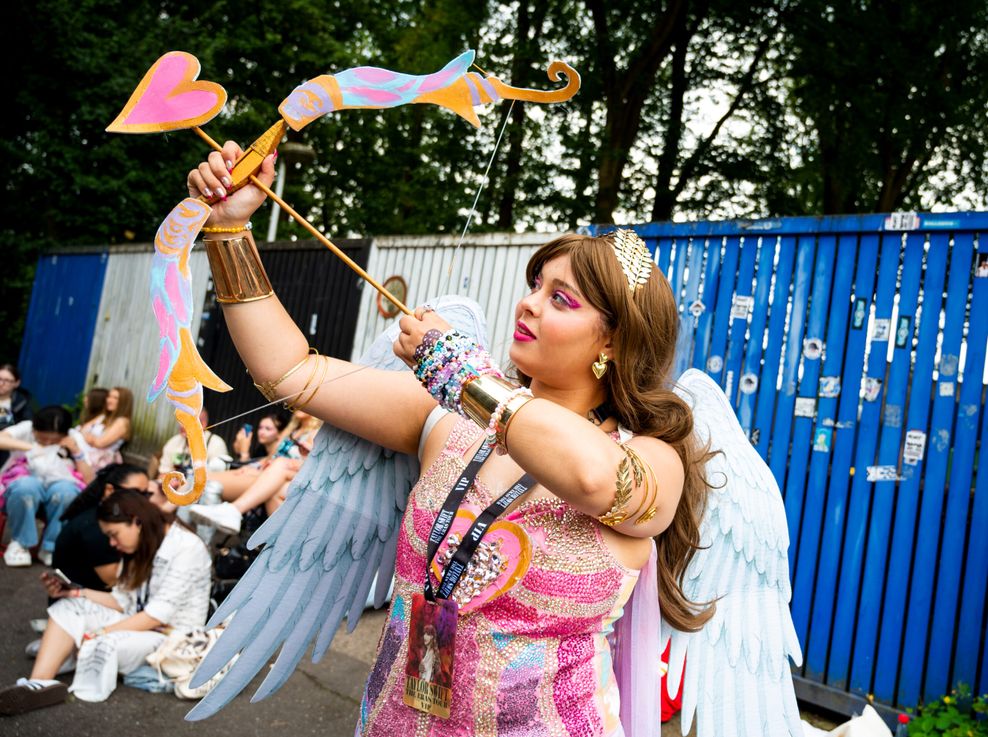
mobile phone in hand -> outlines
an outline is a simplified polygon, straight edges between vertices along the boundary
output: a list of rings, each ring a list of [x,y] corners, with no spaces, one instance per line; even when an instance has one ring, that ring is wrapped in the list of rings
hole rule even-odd
[[[59,569],[52,569],[52,575],[62,583],[67,588],[82,588],[81,585],[74,582],[63,572]]]
[[[243,430],[244,434],[248,436],[251,435],[253,428],[252,424],[246,422],[243,426]]]

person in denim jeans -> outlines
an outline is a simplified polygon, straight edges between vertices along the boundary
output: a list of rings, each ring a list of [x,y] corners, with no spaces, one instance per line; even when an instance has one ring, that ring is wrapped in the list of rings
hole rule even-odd
[[[4,554],[5,565],[12,567],[25,567],[31,564],[30,548],[39,544],[36,517],[39,508],[43,508],[47,523],[40,541],[39,560],[49,566],[56,539],[61,528],[61,516],[78,494],[82,485],[92,480],[93,470],[76,444],[67,434],[72,422],[70,413],[61,406],[48,406],[39,411],[32,420],[19,423],[0,433],[0,449],[17,451],[4,467],[1,481],[4,486],[3,500],[12,539]]]

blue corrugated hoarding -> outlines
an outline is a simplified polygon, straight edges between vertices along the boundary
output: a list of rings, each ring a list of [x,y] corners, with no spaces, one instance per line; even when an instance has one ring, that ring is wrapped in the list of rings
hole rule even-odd
[[[676,367],[701,367],[725,388],[753,445],[767,461],[782,489],[791,537],[792,613],[806,659],[796,683],[800,697],[846,712],[872,700],[880,707],[906,708],[940,696],[962,682],[981,694],[988,689],[986,619],[988,480],[984,374],[988,323],[988,213],[900,214],[721,222],[659,223],[631,226],[645,239],[679,300],[682,328]]]
[[[39,258],[24,334],[19,362],[23,385],[30,390],[39,405],[58,404],[73,404],[84,386],[106,269],[107,255],[106,251],[97,253],[61,253],[45,255]]]

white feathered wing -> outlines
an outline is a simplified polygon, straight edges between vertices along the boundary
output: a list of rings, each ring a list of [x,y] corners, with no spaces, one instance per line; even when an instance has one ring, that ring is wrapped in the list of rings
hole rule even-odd
[[[313,662],[323,657],[345,616],[352,632],[364,608],[372,584],[376,575],[375,607],[384,603],[393,576],[399,524],[410,491],[419,476],[419,463],[415,457],[392,451],[325,424],[317,435],[311,452],[292,482],[285,503],[250,537],[249,547],[265,546],[250,568],[206,625],[212,628],[234,614],[225,631],[198,668],[190,686],[198,687],[219,672],[235,655],[240,655],[218,685],[187,714],[187,720],[201,720],[215,713],[241,692],[281,646],[281,653],[251,701],[262,700],[284,684],[314,639]],[[487,345],[486,324],[480,305],[466,297],[452,296],[430,301],[438,313],[456,329]],[[378,337],[357,363],[385,370],[410,370],[392,353],[399,326],[395,323]]]
[[[789,541],[783,501],[773,474],[748,441],[725,394],[707,374],[691,368],[678,379],[677,391],[693,408],[695,428],[701,443],[709,442],[711,450],[719,451],[706,466],[707,479],[714,485],[701,526],[701,547],[688,566],[683,583],[685,595],[693,602],[716,601],[716,613],[700,632],[689,634],[674,629],[662,619],[663,647],[671,640],[667,691],[674,696],[684,682],[681,721],[683,735],[687,734],[696,714],[698,737],[799,737],[803,734],[788,660],[799,666],[803,659],[788,605],[791,595],[787,553]]]

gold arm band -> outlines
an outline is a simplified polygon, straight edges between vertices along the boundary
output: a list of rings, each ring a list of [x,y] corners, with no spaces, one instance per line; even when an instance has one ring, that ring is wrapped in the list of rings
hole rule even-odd
[[[628,515],[626,508],[631,498],[633,485],[633,473],[631,457],[627,453],[617,466],[616,479],[616,493],[610,509],[605,513],[596,518],[603,524],[612,527],[619,525],[627,519]]]
[[[657,512],[654,502],[657,497],[657,484],[652,467],[640,457],[638,453],[629,446],[623,446],[626,452],[632,460],[632,464],[637,470],[637,478],[645,480],[642,499],[638,506],[628,517],[634,518],[634,525],[644,524],[653,518]]]
[[[270,402],[274,401],[277,397],[275,390],[279,385],[296,372],[303,366],[311,355],[318,355],[318,350],[312,347],[310,347],[308,352],[304,358],[287,371],[279,378],[273,381],[263,382],[259,384],[255,382],[254,385],[265,398]]]
[[[329,358],[325,356],[318,356],[315,362],[316,364],[306,384],[293,403],[286,403],[286,408],[293,412],[305,408],[314,398],[318,391],[325,382],[325,378],[329,371]],[[311,392],[307,398],[303,396],[308,389],[316,372],[316,370],[322,368],[319,379],[312,388]]]
[[[205,248],[212,273],[216,298],[219,303],[240,303],[256,301],[270,297],[274,294],[271,284],[261,262],[260,257],[252,237],[249,233],[242,237],[229,239],[205,239]]]
[[[498,406],[507,400],[517,387],[503,379],[490,375],[483,375],[470,381],[463,386],[461,396],[461,406],[465,414],[482,428],[487,429],[491,418]]]

